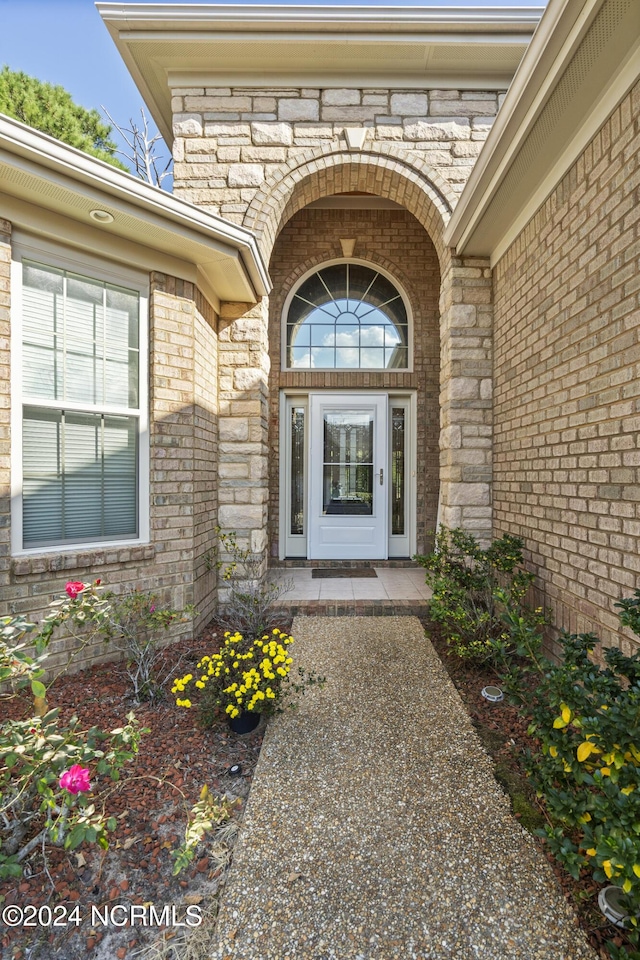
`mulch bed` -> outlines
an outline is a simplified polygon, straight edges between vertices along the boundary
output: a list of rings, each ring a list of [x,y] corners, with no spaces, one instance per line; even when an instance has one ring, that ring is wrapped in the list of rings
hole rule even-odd
[[[63,720],[76,712],[84,728],[95,724],[106,731],[121,725],[130,709],[150,732],[144,736],[139,754],[124,770],[119,784],[96,781],[92,798],[98,803],[106,800],[107,812],[119,820],[107,852],[85,844],[73,853],[50,847],[46,872],[40,851],[31,856],[24,878],[0,882],[0,910],[9,905],[42,907],[63,905],[82,919],[78,925],[0,928],[1,957],[13,960],[124,960],[186,960],[207,955],[206,943],[215,919],[217,900],[228,864],[215,855],[213,839],[203,842],[193,863],[177,877],[173,877],[171,852],[183,841],[187,815],[206,783],[214,794],[240,798],[233,819],[239,823],[262,742],[264,721],[255,732],[242,736],[231,733],[223,718],[206,730],[198,724],[196,711],[177,708],[170,694],[155,705],[133,704],[129,683],[121,664],[111,663],[59,678],[48,694],[50,706],[60,706]],[[523,754],[534,743],[527,733],[528,719],[508,703],[489,704],[479,692],[487,684],[499,681],[491,672],[455,657],[429,624],[428,632],[469,712],[479,736],[496,763],[496,776],[511,795],[515,814],[529,830],[544,824],[544,811],[527,784],[522,765]],[[607,959],[606,940],[622,943],[619,931],[605,921],[596,904],[599,887],[587,873],[575,882],[549,854],[542,839],[537,838],[595,951]],[[204,919],[200,927],[185,928],[175,925],[173,914],[168,924],[147,926],[137,922],[118,926],[133,905],[151,905],[161,914],[164,906],[175,908],[175,920],[184,922],[186,906],[196,907]],[[168,665],[181,662],[176,675],[219,647],[217,632],[209,629],[196,640],[174,645],[167,651]],[[91,923],[93,906],[108,913],[109,922]],[[241,764],[241,776],[232,776],[228,770],[235,764]],[[12,714],[17,715],[19,704],[12,700]],[[229,837],[229,856],[234,841]]]
[[[213,794],[240,798],[233,819],[240,820],[259,753],[265,726],[263,721],[255,732],[241,736],[232,733],[223,718],[207,730],[198,725],[196,711],[177,707],[170,693],[156,705],[133,704],[128,680],[120,663],[111,663],[59,678],[48,692],[49,706],[60,706],[62,721],[76,712],[83,728],[95,725],[107,731],[122,725],[131,709],[142,726],[151,729],[142,739],[139,755],[123,769],[119,783],[101,777],[95,783],[91,797],[97,805],[106,800],[107,814],[117,817],[118,824],[106,852],[95,845],[84,844],[73,853],[49,847],[47,871],[40,851],[30,857],[25,877],[0,882],[0,911],[8,905],[50,907],[59,921],[76,909],[81,922],[53,928],[46,909],[39,913],[45,924],[25,928],[0,926],[1,955],[12,960],[47,960],[51,958],[105,960],[139,957],[188,959],[186,939],[203,938],[215,915],[216,899],[227,868],[212,852],[214,841],[207,840],[198,849],[195,861],[175,878],[170,853],[183,842],[187,815],[206,783]],[[218,650],[217,632],[208,629],[197,640],[173,645],[166,654],[169,667],[183,657],[177,674],[194,666],[203,653]],[[139,914],[130,925],[119,926],[130,914],[131,905],[155,905],[157,918],[170,921],[166,924],[143,925]],[[200,927],[176,926],[172,912],[162,917],[163,906],[175,907],[175,921],[185,923],[187,905],[192,907],[191,922],[200,911],[205,920]],[[233,776],[228,771],[233,764],[241,765],[241,774]],[[19,714],[19,704],[12,700],[11,709]],[[91,911],[94,906],[100,909],[99,917]]]
[[[523,762],[526,751],[538,748],[536,742],[527,732],[530,721],[522,711],[506,702],[490,703],[480,693],[487,684],[499,684],[500,679],[492,670],[461,659],[452,653],[433,625],[426,624],[428,634],[466,706],[479,737],[494,760],[496,777],[511,797],[514,814],[529,831],[544,827],[547,817],[542,801],[537,799],[527,780]],[[598,906],[597,897],[603,885],[596,883],[588,871],[584,871],[578,881],[574,880],[552,856],[542,837],[535,837],[549,862],[565,897],[571,905],[592,946],[603,960],[609,960],[610,956],[605,945],[608,940],[621,947],[625,942],[619,929],[605,920]]]

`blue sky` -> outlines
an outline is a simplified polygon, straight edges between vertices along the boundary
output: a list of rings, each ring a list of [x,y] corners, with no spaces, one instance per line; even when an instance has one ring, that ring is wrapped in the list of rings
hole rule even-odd
[[[88,108],[105,106],[120,125],[127,126],[130,117],[138,118],[142,99],[95,8],[93,0],[0,0],[0,65],[7,63],[13,70],[20,70],[46,81],[64,86],[78,103]],[[441,0],[437,3],[419,2],[415,3],[405,0],[402,5],[423,6],[509,6],[514,7],[543,6],[546,0],[494,0],[490,4],[481,0]],[[382,4],[369,0],[369,5],[395,5],[387,0]]]

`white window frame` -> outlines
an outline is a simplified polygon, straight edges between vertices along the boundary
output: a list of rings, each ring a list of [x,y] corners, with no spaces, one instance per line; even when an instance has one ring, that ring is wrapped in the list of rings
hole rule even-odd
[[[413,372],[413,316],[409,299],[402,285],[396,277],[377,263],[364,259],[343,257],[323,261],[305,272],[295,283],[286,297],[281,316],[281,370],[288,372],[304,373],[327,372],[350,373],[355,375],[359,373],[376,373],[376,374]],[[403,302],[407,317],[407,347],[408,359],[407,366],[400,368],[370,367],[345,368],[333,367],[314,367],[306,368],[289,366],[287,362],[287,320],[290,306],[296,293],[308,278],[314,274],[328,267],[345,263],[363,266],[378,273],[389,281],[397,290]]]
[[[150,540],[150,465],[148,380],[149,376],[149,331],[148,324],[149,288],[148,277],[142,273],[117,264],[111,264],[98,257],[61,248],[59,244],[14,234],[11,269],[11,542],[12,556],[30,556],[55,553],[61,554],[147,544]],[[124,539],[89,541],[28,548],[23,548],[23,445],[22,441],[23,431],[22,348],[23,260],[73,272],[84,277],[130,289],[139,294],[139,400],[137,509],[138,521],[138,537]],[[60,404],[69,409],[85,409],[81,403]],[[103,413],[122,413],[119,409],[103,405]]]

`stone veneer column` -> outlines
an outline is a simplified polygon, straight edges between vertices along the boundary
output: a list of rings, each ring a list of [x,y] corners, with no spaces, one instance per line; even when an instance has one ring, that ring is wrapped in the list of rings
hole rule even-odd
[[[0,368],[2,372],[0,378],[0,486],[2,493],[0,509],[0,524],[2,531],[0,542],[0,584],[4,587],[9,581],[10,551],[10,516],[11,506],[10,473],[11,456],[10,449],[10,420],[11,414],[10,391],[11,387],[10,366],[10,282],[11,260],[11,222],[0,218]]]
[[[268,349],[268,299],[264,299],[252,307],[244,303],[222,303],[219,330],[219,419],[218,474],[219,524],[223,532],[235,532],[241,547],[249,547],[253,554],[259,555],[266,570],[267,558],[268,463],[268,379],[270,363]]]
[[[441,417],[440,450],[440,522],[448,528],[460,527],[475,535],[486,545],[492,534],[492,285],[490,264],[485,259],[452,257],[450,266],[443,276],[441,300],[441,348],[440,395]]]

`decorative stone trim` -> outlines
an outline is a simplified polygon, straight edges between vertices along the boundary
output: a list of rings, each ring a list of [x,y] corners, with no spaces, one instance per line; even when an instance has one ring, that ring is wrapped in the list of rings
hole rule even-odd
[[[65,570],[83,569],[90,570],[95,567],[106,565],[136,563],[154,560],[156,556],[156,547],[151,544],[131,547],[106,548],[101,550],[64,554],[43,554],[30,557],[14,558],[11,562],[11,575],[14,582],[19,578],[33,574],[58,573]]]

